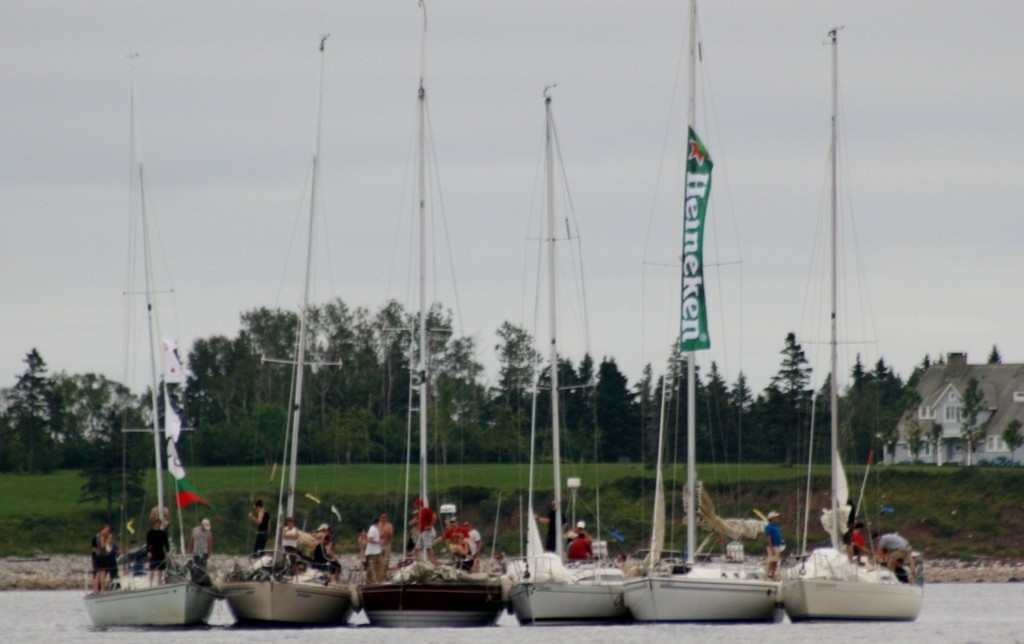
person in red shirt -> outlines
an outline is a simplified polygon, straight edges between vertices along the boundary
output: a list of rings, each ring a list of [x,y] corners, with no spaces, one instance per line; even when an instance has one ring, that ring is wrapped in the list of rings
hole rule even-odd
[[[861,555],[867,552],[867,549],[864,532],[865,525],[861,522],[856,522],[849,536],[848,555],[850,561],[860,563],[861,561]]]
[[[424,505],[422,499],[418,498],[413,502],[416,509],[416,523],[418,531],[418,535],[415,549],[413,555],[414,559],[420,558],[422,552],[433,563],[437,563],[433,553],[433,546],[435,538],[435,534],[433,526],[436,520],[436,515],[432,509],[428,506]]]
[[[576,531],[577,535],[570,543],[568,557],[569,561],[583,561],[593,559],[592,540],[585,530],[585,525],[582,521],[578,523]]]

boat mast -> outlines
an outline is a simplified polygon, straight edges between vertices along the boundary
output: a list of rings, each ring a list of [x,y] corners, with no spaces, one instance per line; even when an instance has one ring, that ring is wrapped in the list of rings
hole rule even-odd
[[[694,564],[694,549],[696,542],[696,515],[695,510],[697,501],[696,488],[696,471],[695,442],[696,427],[695,350],[686,353],[687,373],[687,490],[689,501],[687,505],[687,564]],[[690,0],[689,25],[689,32],[687,132],[695,126],[696,62],[696,0]]]
[[[291,435],[289,477],[286,516],[294,516],[294,506],[296,490],[298,449],[302,402],[305,361],[307,342],[308,313],[310,296],[315,216],[317,207],[318,184],[320,164],[319,159],[321,135],[325,46],[328,35],[324,35],[320,42],[321,59],[315,140],[311,186],[310,212],[308,225],[307,250],[303,299],[299,323],[299,333],[295,369],[294,388],[292,404],[292,430]]]
[[[166,523],[164,512],[165,508],[164,495],[163,466],[161,454],[162,443],[159,419],[158,394],[160,383],[157,373],[157,362],[155,346],[155,321],[154,288],[151,264],[151,255],[149,229],[143,178],[143,165],[141,161],[137,165],[138,172],[141,221],[142,225],[144,274],[151,375],[151,390],[150,395],[157,489],[158,515],[162,523]]]
[[[545,154],[547,205],[548,278],[550,347],[550,391],[554,496],[556,505],[555,519],[556,523],[549,529],[557,531],[558,537],[555,542],[555,551],[560,559],[563,555],[563,539],[561,535],[562,517],[562,508],[560,456],[559,393],[557,335],[556,288],[556,256],[555,233],[553,144],[554,130],[553,117],[551,111],[551,98],[548,94],[549,87],[544,91],[546,119]]]
[[[425,208],[426,174],[425,166],[426,152],[426,96],[424,79],[425,71],[426,4],[421,0],[419,4],[422,18],[420,50],[421,66],[418,93],[418,173],[417,180],[419,243],[419,384],[419,405],[420,409],[419,422],[420,435],[419,448],[419,493],[424,507],[429,509],[428,488],[427,455],[428,451],[427,434],[428,416],[428,357],[426,289],[427,285],[426,246],[426,215]],[[421,551],[421,558],[426,559],[426,548]]]
[[[840,537],[838,492],[839,484],[838,430],[837,317],[837,102],[838,98],[837,83],[837,29],[831,29],[828,34],[832,50],[831,98],[832,104],[830,146],[830,208],[831,252],[831,317],[830,362],[831,366],[830,389],[831,491],[832,526],[832,534],[834,538]],[[833,543],[833,547],[839,547],[839,543]]]

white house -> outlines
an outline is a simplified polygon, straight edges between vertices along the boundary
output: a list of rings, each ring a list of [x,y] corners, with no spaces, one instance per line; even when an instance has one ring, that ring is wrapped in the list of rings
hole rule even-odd
[[[939,464],[968,464],[968,450],[962,438],[963,422],[962,396],[971,377],[977,381],[982,397],[982,409],[978,417],[978,426],[984,429],[984,436],[976,448],[972,460],[974,464],[997,459],[1014,460],[1024,455],[1024,446],[1012,455],[1001,435],[1013,419],[1024,424],[1024,364],[967,364],[967,353],[949,353],[945,363],[932,365],[923,375],[917,386],[921,401],[917,409],[907,413],[898,423],[899,438],[893,458],[896,463],[913,461],[915,456],[911,447],[917,444],[917,461]]]

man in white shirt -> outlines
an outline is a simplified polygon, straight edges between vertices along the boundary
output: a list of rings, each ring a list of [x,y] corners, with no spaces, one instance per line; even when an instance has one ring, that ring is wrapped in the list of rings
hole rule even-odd
[[[365,567],[367,578],[367,583],[373,584],[383,582],[384,572],[381,568],[381,563],[383,560],[382,551],[381,536],[379,528],[379,516],[374,518],[370,527],[367,533],[367,542],[365,552]]]

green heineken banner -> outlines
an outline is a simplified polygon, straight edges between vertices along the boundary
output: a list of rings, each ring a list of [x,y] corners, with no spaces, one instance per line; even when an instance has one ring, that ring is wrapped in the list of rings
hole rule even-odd
[[[682,247],[682,294],[680,340],[680,351],[687,352],[710,348],[710,340],[708,332],[703,277],[703,233],[707,202],[711,187],[711,175],[713,164],[703,144],[691,127],[689,133],[685,186],[684,222]]]

